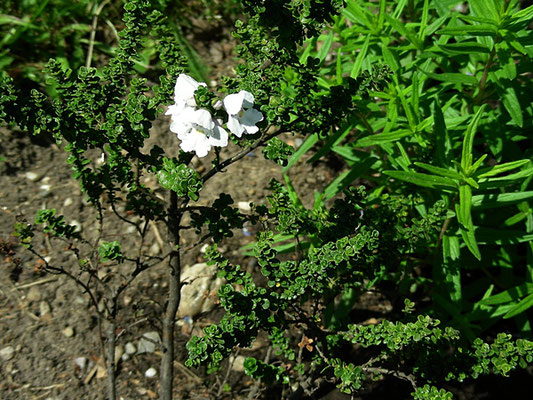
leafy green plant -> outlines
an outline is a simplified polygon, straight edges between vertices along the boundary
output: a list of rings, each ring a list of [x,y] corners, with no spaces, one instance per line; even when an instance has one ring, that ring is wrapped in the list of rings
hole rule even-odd
[[[236,67],[236,76],[223,78],[223,102],[202,83],[183,73],[190,64],[183,56],[173,30],[160,10],[143,0],[125,1],[123,24],[118,45],[105,66],[68,69],[58,60],[49,61],[46,68],[55,94],[50,97],[33,88],[28,96],[7,73],[0,76],[0,118],[33,134],[48,133],[69,155],[68,160],[89,204],[97,210],[99,229],[95,238],[78,236],[53,209],[40,211],[36,222],[53,241],[66,241],[78,264],[56,266],[45,258],[35,241],[40,230],[21,220],[15,227],[22,243],[43,263],[45,271],[68,275],[89,295],[97,315],[106,326],[107,346],[108,399],[118,398],[114,360],[121,298],[126,288],[154,265],[167,262],[168,291],[161,319],[162,353],[160,376],[160,399],[170,400],[173,395],[174,330],[182,285],[180,278],[182,254],[209,239],[212,243],[205,255],[226,282],[218,292],[225,316],[188,342],[188,366],[206,365],[208,373],[216,373],[235,348],[248,348],[262,332],[270,344],[263,361],[251,356],[244,361],[244,371],[254,379],[280,386],[283,397],[313,394],[318,389],[309,382],[334,381],[341,391],[353,394],[370,380],[387,374],[410,383],[414,398],[451,398],[438,384],[491,373],[504,375],[533,361],[533,343],[501,333],[492,343],[477,337],[462,314],[454,323],[459,329],[444,325],[426,310],[415,313],[416,302],[406,300],[406,294],[431,287],[432,282],[416,271],[425,265],[419,257],[435,247],[446,256],[434,264],[456,285],[453,300],[465,306],[461,285],[450,271],[466,253],[460,249],[460,234],[472,253],[482,242],[482,232],[474,229],[473,210],[495,205],[523,204],[528,195],[489,192],[515,182],[528,182],[530,169],[520,157],[481,169],[483,157],[477,158],[476,131],[487,121],[521,125],[510,116],[494,110],[490,117],[484,92],[477,109],[464,97],[449,92],[473,80],[435,69],[427,56],[420,64],[417,57],[424,41],[447,21],[451,29],[459,19],[447,12],[432,31],[420,24],[415,34],[398,19],[408,2],[396,4],[391,17],[386,15],[387,1],[380,2],[377,16],[351,1],[342,13],[355,16],[350,34],[357,33],[356,21],[361,17],[376,36],[387,26],[388,34],[396,31],[412,63],[370,68],[362,55],[357,57],[345,78],[342,56],[336,59],[332,75],[328,55],[336,36],[332,29],[315,55],[313,45],[322,41],[321,33],[328,22],[344,33],[344,17],[334,19],[344,5],[343,1],[270,2],[247,0],[242,3],[249,20],[236,22],[237,52],[243,62]],[[286,176],[285,185],[272,179],[267,204],[253,204],[249,214],[240,213],[230,195],[223,193],[206,205],[198,205],[203,189],[223,170],[261,146],[265,157],[288,168],[319,139],[327,142],[315,158],[331,149],[342,155],[353,169],[332,182],[308,210],[299,199],[297,187]],[[167,231],[167,254],[152,257],[139,250],[132,254],[103,231],[103,218],[114,218],[132,226],[136,238],[143,244],[150,224],[162,223]],[[250,271],[231,262],[216,246],[247,223],[258,225],[259,232],[252,251],[258,266]],[[410,165],[424,166],[434,175],[426,193],[404,188],[385,190],[388,179],[381,174],[369,180],[370,193],[360,185],[350,185],[355,177],[372,171],[396,167],[409,175],[397,175],[395,179],[426,183]],[[182,151],[174,157],[158,146],[143,151],[153,121],[171,101],[174,88],[174,103],[165,110]],[[392,311],[363,322],[354,306],[364,296],[379,293],[390,298]],[[139,76],[138,61],[146,47],[153,48],[165,72],[153,86]],[[514,291],[492,297],[490,288],[469,315],[516,299]],[[461,157],[453,167],[429,164],[432,148],[442,140],[444,160],[452,160],[453,153],[461,147]],[[295,152],[277,137],[284,132],[299,132],[311,138]],[[439,114],[421,119],[428,109],[440,110],[447,129],[429,139],[426,134]],[[452,74],[444,88],[435,84],[422,93],[428,74]],[[360,122],[373,131],[353,143],[341,143]],[[152,175],[168,196],[163,201],[140,178]],[[191,160],[213,153],[211,169],[196,171]],[[360,50],[367,56],[384,47],[367,36]],[[183,230],[195,229],[198,240],[189,247],[182,246]],[[231,141],[239,150],[227,157],[219,150]],[[449,97],[444,107],[432,99],[442,91]],[[483,38],[489,36],[487,26],[472,29]],[[399,78],[418,76],[404,89]],[[278,238],[293,241],[282,249],[275,245]],[[446,299],[438,303],[453,310],[457,304]],[[424,21],[429,22],[429,1],[425,1]],[[381,99],[387,99],[388,117],[383,115]],[[511,20],[520,25],[529,11]],[[519,296],[531,289],[527,284],[516,291]],[[506,308],[509,317],[522,310]],[[91,162],[96,151],[102,163]],[[445,121],[450,114],[457,125]],[[412,148],[400,144],[408,139]],[[227,388],[223,381],[219,394]]]
[[[378,2],[351,1],[327,31],[316,40],[309,41],[301,57],[317,56],[322,62],[320,83],[323,88],[373,73],[379,65],[387,65],[392,72],[388,87],[373,89],[369,96],[353,96],[357,109],[353,118],[337,126],[326,139],[311,135],[289,161],[289,167],[313,146],[320,145],[310,162],[335,155],[342,158],[349,167],[321,193],[324,199],[332,198],[353,182],[367,181],[376,196],[388,192],[400,194],[419,193],[425,201],[417,206],[417,213],[422,216],[437,200],[444,200],[448,210],[447,217],[427,254],[418,254],[420,258],[431,259],[431,277],[437,285],[433,307],[457,327],[461,327],[470,339],[503,318],[519,317],[514,320],[522,335],[530,335],[531,327],[524,313],[532,304],[529,290],[516,291],[525,282],[531,282],[533,268],[531,199],[533,192],[529,188],[533,173],[529,132],[532,128],[532,86],[530,77],[533,49],[529,38],[533,7],[522,8],[519,1],[466,2],[429,0],[393,2],[382,0]],[[513,297],[495,297],[513,292]]]

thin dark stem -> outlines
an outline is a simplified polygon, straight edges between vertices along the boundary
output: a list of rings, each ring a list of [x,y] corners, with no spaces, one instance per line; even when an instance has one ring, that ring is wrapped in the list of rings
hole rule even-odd
[[[408,381],[411,385],[416,392],[417,386],[415,379],[412,375],[408,375],[400,371],[390,370],[384,368],[370,367],[364,367],[361,369],[365,372],[382,374],[383,375],[390,375],[400,379]]]
[[[115,318],[111,316],[108,321],[107,332],[107,338],[108,342],[107,351],[107,360],[106,364],[107,368],[107,384],[108,400],[117,400],[115,365],[116,330]],[[116,308],[115,305],[112,305],[113,308]]]
[[[241,159],[249,153],[255,149],[265,144],[271,139],[281,133],[281,130],[278,130],[270,134],[264,133],[258,141],[249,146],[248,146],[241,151],[230,158],[221,163],[214,167],[205,174],[202,178],[204,183],[214,175],[218,172],[222,170],[235,162]]]
[[[173,375],[174,343],[174,331],[175,319],[180,300],[180,275],[181,271],[180,254],[178,249],[179,241],[179,223],[181,216],[178,212],[178,202],[177,195],[174,191],[170,191],[170,197],[168,213],[168,241],[171,248],[171,252],[169,260],[169,294],[168,301],[163,319],[162,336],[163,353],[161,363],[160,396],[160,400],[172,400]]]

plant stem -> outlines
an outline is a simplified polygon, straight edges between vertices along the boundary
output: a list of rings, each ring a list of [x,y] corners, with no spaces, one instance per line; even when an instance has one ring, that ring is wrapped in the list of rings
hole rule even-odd
[[[174,191],[170,191],[170,199],[168,211],[168,242],[172,249],[169,260],[169,296],[163,320],[162,335],[163,353],[161,362],[160,395],[161,400],[172,400],[173,375],[174,343],[174,328],[176,315],[180,301],[180,275],[181,271],[180,254],[178,249],[179,243],[179,223],[181,216],[178,212],[178,206],[177,195]]]
[[[116,335],[115,331],[116,327],[114,316],[111,316],[108,321],[107,332],[107,338],[108,342],[107,351],[107,360],[106,364],[107,374],[107,384],[108,400],[116,400],[117,396],[116,387],[115,360]]]

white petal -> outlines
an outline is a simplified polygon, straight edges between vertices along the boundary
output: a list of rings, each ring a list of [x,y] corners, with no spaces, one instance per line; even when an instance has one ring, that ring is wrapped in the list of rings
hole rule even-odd
[[[223,106],[223,104],[221,100],[217,100],[213,106],[214,109],[216,110],[220,110]]]
[[[225,108],[229,115],[234,115],[238,114],[242,107],[244,99],[244,95],[243,91],[240,92],[235,94],[231,94],[226,96],[223,101]]]
[[[195,106],[194,95],[195,90],[200,86],[206,86],[206,84],[202,82],[200,83],[191,77],[185,74],[180,74],[177,79],[174,94],[176,103],[186,103],[190,106]]]
[[[211,115],[209,111],[203,109],[199,109],[194,111],[194,115],[192,120],[191,121],[196,124],[204,128],[209,130],[213,129],[213,128],[215,124]]]
[[[167,110],[165,113],[165,115],[175,115],[180,113],[183,109],[184,105],[182,104],[175,104],[168,106]]]
[[[255,125],[259,122],[263,120],[263,114],[259,111],[255,109],[249,109],[244,112],[244,113],[240,119],[241,124],[248,126]]]
[[[184,136],[181,143],[180,147],[186,152],[190,152],[195,151],[198,157],[205,157],[208,153],[211,148],[211,144],[209,142],[207,137],[201,132],[194,129],[190,131],[190,133]]]
[[[243,102],[242,107],[245,109],[251,108],[253,105],[255,100],[253,94],[244,90],[238,93],[242,93],[244,101],[243,99]]]
[[[220,147],[224,147],[227,146],[228,142],[228,135],[227,131],[223,129],[220,125],[216,124],[212,132],[209,137],[209,141],[211,145]]]
[[[235,135],[240,138],[241,137],[243,132],[244,132],[244,128],[240,123],[238,119],[231,115],[229,115],[228,118],[227,126],[230,131],[231,132]]]

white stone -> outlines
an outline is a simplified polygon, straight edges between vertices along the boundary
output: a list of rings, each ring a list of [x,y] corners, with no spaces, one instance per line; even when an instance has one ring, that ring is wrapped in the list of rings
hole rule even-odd
[[[231,370],[238,372],[243,372],[244,370],[244,365],[245,357],[241,355],[240,355],[236,357],[230,356],[229,361],[231,366]]]
[[[71,337],[74,336],[74,329],[71,327],[66,327],[66,328],[62,330],[63,335],[67,337]]]
[[[150,378],[156,377],[157,373],[156,369],[151,367],[152,368],[147,369],[145,373],[145,377]]]
[[[181,290],[181,299],[178,311],[178,318],[183,318],[187,316],[193,317],[200,313],[209,311],[213,309],[217,300],[216,294],[218,290],[224,282],[221,278],[217,278],[217,269],[215,265],[208,266],[206,263],[200,263],[189,267],[185,267],[181,275],[181,280],[184,284]]]
[[[136,353],[137,349],[135,345],[133,343],[129,342],[125,344],[125,353],[131,355]]]
[[[38,287],[35,286],[31,288],[26,296],[27,300],[31,302],[36,302],[41,300],[41,293]]]
[[[84,370],[87,364],[87,358],[85,357],[79,357],[75,359],[74,358],[74,363],[81,369],[79,370]]]
[[[0,350],[0,357],[2,360],[7,361],[13,358],[14,356],[15,351],[13,347],[11,346],[7,346]]]
[[[155,352],[157,346],[161,341],[160,337],[158,333],[154,331],[150,332],[144,333],[139,342],[137,348],[137,354],[147,353],[151,353]]]
[[[25,176],[26,176],[27,179],[33,182],[35,182],[39,180],[39,174],[38,174],[34,172],[26,172]]]
[[[40,315],[41,317],[43,316],[51,313],[51,308],[47,301],[41,301],[39,304]]]

